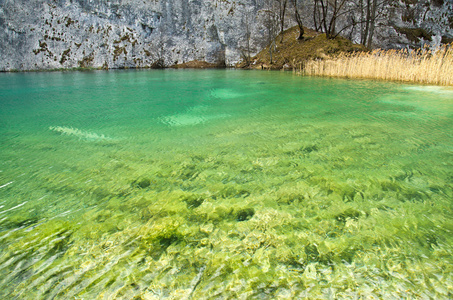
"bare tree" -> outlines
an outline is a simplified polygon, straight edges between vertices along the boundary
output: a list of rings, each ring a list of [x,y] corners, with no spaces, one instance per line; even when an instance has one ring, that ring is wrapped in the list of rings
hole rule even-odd
[[[376,21],[376,14],[377,4],[378,0],[367,0],[368,2],[368,7],[371,7],[367,10],[370,11],[369,16],[369,18],[367,18],[367,24],[369,28],[368,31],[368,36],[366,46],[371,49],[372,38],[373,38]]]
[[[260,11],[264,14],[264,20],[263,24],[266,29],[267,33],[267,40],[269,47],[270,64],[274,63],[273,62],[273,55],[276,49],[276,44],[275,40],[277,36],[279,28],[279,18],[276,7],[276,3],[272,0],[273,1],[268,2],[268,8]]]
[[[304,38],[303,36],[305,32],[304,31],[302,20],[302,19],[299,12],[299,6],[301,1],[296,0],[292,0],[293,7],[294,9],[294,13],[295,19],[298,25],[299,29],[299,35],[298,40],[303,40]]]
[[[343,29],[340,31],[336,31],[337,20],[341,16],[345,14],[345,10],[346,4],[348,0],[315,0],[315,7],[318,11],[313,13],[316,17],[318,14],[321,18],[319,21],[320,25],[325,33],[327,38],[331,39],[336,37]]]
[[[381,21],[385,15],[385,11],[387,6],[393,0],[357,0],[355,3],[355,15],[359,12],[360,19],[356,21],[353,16],[353,27],[358,24],[360,29],[360,43],[371,49],[375,29],[376,25],[380,19]]]
[[[322,29],[322,24],[321,24],[318,22],[322,19],[321,14],[319,8],[319,1],[315,0],[314,2],[313,11],[313,18],[314,26],[316,31],[321,31]]]
[[[389,0],[366,0],[366,17],[364,21],[365,23],[365,30],[361,34],[361,43],[369,48],[372,46],[372,41],[376,24],[378,19],[382,17],[384,8],[389,2]]]
[[[340,33],[349,28],[351,29],[350,36],[355,28],[355,26],[360,25],[360,29],[361,43],[365,45],[371,46],[371,41],[374,33],[376,22],[385,3],[393,0],[314,0],[314,9],[313,14],[315,27],[326,33],[326,37],[330,39],[334,38],[340,34]],[[342,29],[337,29],[338,23],[343,25]],[[359,15],[359,20],[357,20],[357,15]]]
[[[281,37],[280,42],[281,44],[283,41],[283,35],[285,18],[287,3],[289,1],[285,0],[275,0],[278,4],[278,15],[280,26],[280,33]]]

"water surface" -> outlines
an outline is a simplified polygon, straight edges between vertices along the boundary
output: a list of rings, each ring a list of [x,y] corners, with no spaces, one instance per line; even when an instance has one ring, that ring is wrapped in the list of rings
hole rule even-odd
[[[259,299],[322,298],[426,298],[447,299],[453,296],[452,218],[453,182],[453,89],[382,82],[302,77],[290,73],[225,70],[166,70],[162,71],[122,71],[0,74],[0,294],[1,298],[36,299],[200,299],[255,298]]]

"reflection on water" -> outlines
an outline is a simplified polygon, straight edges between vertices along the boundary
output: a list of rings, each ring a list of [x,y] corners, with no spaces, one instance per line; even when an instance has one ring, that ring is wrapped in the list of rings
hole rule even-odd
[[[452,256],[453,96],[450,89],[379,82],[300,77],[288,73],[270,72],[164,70],[160,71],[125,71],[62,73],[0,74],[0,294],[1,298],[36,299],[166,299],[257,298],[261,299],[322,298],[426,298],[447,299],[453,296]]]

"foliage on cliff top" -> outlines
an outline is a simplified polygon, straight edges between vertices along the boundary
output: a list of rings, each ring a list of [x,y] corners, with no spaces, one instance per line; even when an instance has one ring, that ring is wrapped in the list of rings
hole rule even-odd
[[[305,28],[304,40],[298,40],[299,32],[298,27],[296,26],[283,32],[283,41],[281,42],[281,35],[278,35],[275,41],[276,48],[273,53],[272,64],[270,63],[269,46],[268,46],[251,59],[251,68],[270,68],[274,69],[291,68],[298,68],[300,63],[310,59],[324,58],[344,52],[367,51],[366,47],[358,44],[354,44],[349,40],[338,35],[335,39],[327,39],[325,35],[311,29]],[[241,62],[237,67],[247,67],[247,62]]]

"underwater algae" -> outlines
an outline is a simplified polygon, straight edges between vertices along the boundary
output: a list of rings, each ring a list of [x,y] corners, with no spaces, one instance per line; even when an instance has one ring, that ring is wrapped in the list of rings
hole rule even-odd
[[[11,86],[20,80],[21,92],[9,91],[0,104],[2,142],[0,150],[0,295],[4,298],[37,299],[257,299],[350,299],[451,298],[453,293],[452,258],[453,98],[450,90],[390,83],[299,77],[277,72],[216,71],[136,71],[63,74],[28,74],[35,78],[0,77]],[[28,90],[35,97],[31,103],[21,95]],[[59,98],[62,90],[72,97],[68,99]]]

